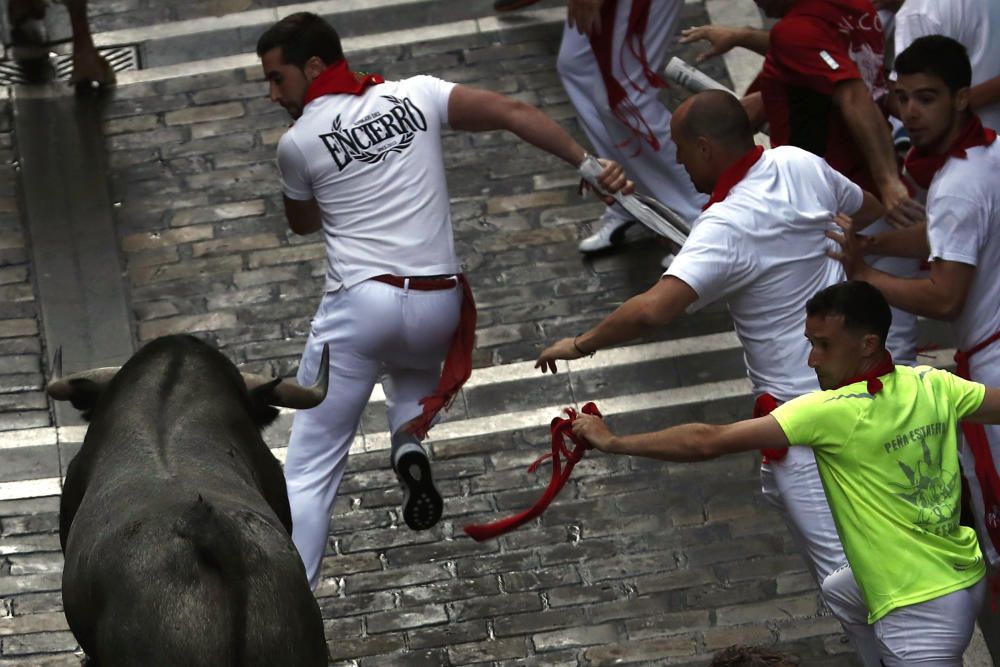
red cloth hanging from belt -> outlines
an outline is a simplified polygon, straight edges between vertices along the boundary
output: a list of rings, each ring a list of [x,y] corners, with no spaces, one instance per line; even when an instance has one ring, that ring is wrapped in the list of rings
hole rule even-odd
[[[371,279],[398,287],[419,290],[440,290],[453,288],[457,280],[463,291],[459,323],[451,342],[443,367],[439,382],[434,392],[420,401],[424,411],[406,429],[419,439],[424,439],[433,424],[433,420],[440,411],[450,406],[458,392],[471,375],[477,314],[475,304],[469,283],[463,274],[459,274],[454,278],[407,278],[385,274]]]
[[[640,141],[634,154],[641,152],[641,141],[647,141],[654,151],[660,151],[661,144],[635,104],[630,100],[624,87],[616,78],[612,69],[613,57],[612,51],[618,0],[605,0],[600,11],[602,31],[588,36],[607,92],[609,105],[615,117],[631,131]],[[644,42],[644,37],[651,8],[651,0],[632,0],[625,36],[619,54],[619,62],[623,62],[626,48],[638,62],[649,85],[655,88],[666,88],[667,84],[650,66]],[[646,89],[639,83],[630,79],[626,82],[637,92],[642,92]],[[621,145],[627,145],[629,139]]]
[[[476,541],[481,541],[502,535],[541,515],[562,489],[569,478],[573,468],[583,457],[590,444],[572,433],[572,424],[578,415],[571,407],[565,410],[568,418],[554,418],[550,425],[551,433],[552,451],[538,459],[529,466],[528,471],[533,473],[542,462],[548,458],[552,458],[552,472],[549,484],[541,497],[527,510],[515,515],[491,523],[466,525],[463,530]],[[583,413],[600,417],[601,413],[593,402],[589,402],[581,408]],[[565,438],[569,438],[575,445],[574,450],[568,450],[565,443]],[[566,457],[565,469],[560,457]]]
[[[987,532],[995,549],[1000,553],[1000,477],[997,473],[984,425],[965,421],[961,421],[960,425],[975,462],[975,472],[982,492],[986,526]],[[970,359],[978,352],[1000,339],[1000,330],[966,351],[958,350],[955,355],[956,375],[970,381]]]

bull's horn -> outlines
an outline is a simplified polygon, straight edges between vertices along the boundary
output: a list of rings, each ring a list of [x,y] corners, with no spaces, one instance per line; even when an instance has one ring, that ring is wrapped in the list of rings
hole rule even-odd
[[[324,399],[327,393],[329,376],[329,347],[326,343],[323,350],[319,371],[315,383],[308,387],[303,387],[293,380],[283,379],[272,388],[268,403],[272,405],[297,409],[308,409],[319,405]],[[242,372],[247,389],[251,391],[260,386],[273,382],[274,378]]]
[[[120,369],[120,367],[104,367],[78,372],[62,378],[55,378],[46,385],[46,393],[55,400],[63,401],[72,400],[74,392],[72,382],[79,380],[86,380],[94,383],[99,391],[103,390]]]

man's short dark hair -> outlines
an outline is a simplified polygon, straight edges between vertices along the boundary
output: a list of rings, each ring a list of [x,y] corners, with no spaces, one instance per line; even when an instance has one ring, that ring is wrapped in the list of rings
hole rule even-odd
[[[765,647],[737,646],[731,646],[713,655],[713,660],[710,667],[795,667],[800,664],[799,659],[794,655]]]
[[[965,47],[954,39],[941,35],[928,35],[914,40],[909,47],[896,56],[894,65],[897,75],[927,74],[941,78],[952,93],[971,85],[971,65]]]
[[[317,56],[328,66],[344,58],[339,36],[334,27],[316,14],[308,12],[298,12],[283,18],[263,33],[257,42],[257,55],[260,57],[275,48],[281,48],[282,59],[285,64],[293,64],[302,69],[310,58]]]
[[[855,332],[878,335],[884,346],[888,334],[892,317],[889,305],[880,291],[869,283],[863,281],[851,280],[832,285],[818,292],[806,302],[806,312],[808,316],[843,316],[845,327]]]

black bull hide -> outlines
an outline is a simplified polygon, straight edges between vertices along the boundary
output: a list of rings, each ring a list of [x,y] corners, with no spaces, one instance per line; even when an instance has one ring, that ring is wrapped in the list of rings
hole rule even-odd
[[[327,656],[322,619],[300,559],[291,542],[291,517],[282,470],[260,435],[260,429],[274,419],[278,411],[268,403],[271,384],[248,390],[235,366],[215,349],[193,337],[175,336],[153,340],[128,361],[103,388],[76,381],[71,401],[89,414],[90,424],[82,449],[69,465],[60,506],[60,538],[65,558],[62,593],[67,622],[93,665],[104,667],[155,666],[214,667],[327,665]]]

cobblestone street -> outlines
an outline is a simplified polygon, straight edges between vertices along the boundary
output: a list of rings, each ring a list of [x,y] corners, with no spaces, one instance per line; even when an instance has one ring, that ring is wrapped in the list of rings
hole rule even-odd
[[[518,512],[536,500],[548,479],[548,467],[529,475],[527,465],[550,449],[549,422],[564,406],[595,400],[614,427],[633,432],[691,420],[721,422],[749,416],[752,402],[741,351],[724,305],[688,316],[641,344],[598,353],[543,376],[532,365],[546,343],[580,332],[657,279],[665,249],[647,232],[635,231],[624,250],[585,261],[575,248],[601,214],[602,204],[576,195],[577,175],[565,165],[507,135],[447,133],[444,145],[458,252],[476,295],[479,312],[474,376],[429,440],[436,478],[445,497],[444,519],[434,530],[408,531],[399,513],[401,492],[390,467],[384,395],[377,386],[356,440],[332,520],[318,596],[334,665],[707,665],[714,651],[734,643],[769,644],[800,654],[804,666],[858,665],[781,522],[759,494],[757,455],[741,455],[695,465],[669,464],[589,453],[545,517],[497,540],[475,543],[461,528]],[[290,9],[278,0],[207,1],[93,0],[91,12],[97,45],[138,44],[143,70],[124,72],[99,113],[106,154],[98,160],[106,190],[133,346],[165,334],[191,332],[214,342],[233,361],[252,371],[293,375],[324,283],[324,247],[319,235],[296,237],[283,219],[275,146],[289,122],[285,111],[267,99],[267,87],[252,51],[261,30]],[[54,353],[28,219],[31,202],[23,186],[33,162],[19,133],[19,99],[69,97],[65,82],[40,92],[12,86],[0,93],[0,667],[79,665],[82,657],[62,615],[58,507],[61,480],[86,431],[81,421],[57,414],[42,390]],[[512,16],[496,17],[491,1],[337,0],[309,4],[341,29],[351,67],[399,78],[420,72],[499,91],[539,106],[584,142],[555,68],[564,3],[546,0]],[[740,5],[757,15],[751,1],[686,2],[682,25],[703,25]],[[264,437],[283,461],[292,413],[285,411]],[[715,59],[702,70],[736,87],[746,84],[738,65]],[[952,346],[945,329],[924,322],[924,342]],[[65,11],[55,6],[52,32],[65,28]],[[664,98],[674,107],[687,93],[670,87]],[[927,362],[944,365],[952,353],[944,348]],[[66,190],[53,177],[52,198]],[[696,48],[676,52],[692,63]]]

